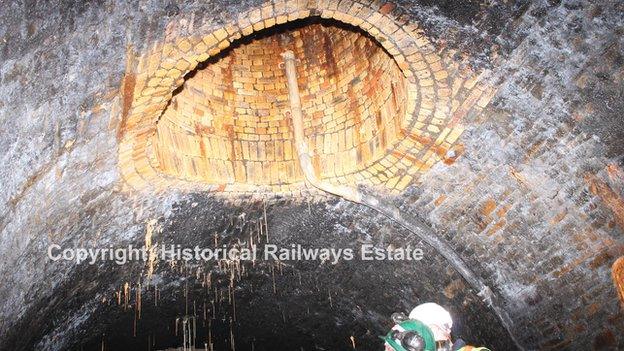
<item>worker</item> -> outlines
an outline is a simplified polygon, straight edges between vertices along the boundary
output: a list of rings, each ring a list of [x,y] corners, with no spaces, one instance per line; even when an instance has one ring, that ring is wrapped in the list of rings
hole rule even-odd
[[[456,340],[454,344],[451,340],[451,330],[453,323],[449,312],[439,305],[435,303],[424,303],[413,309],[407,317],[402,313],[396,313],[392,315],[392,319],[396,324],[392,329],[384,338],[386,351],[490,351],[486,348],[482,347],[478,348],[466,345],[464,341],[460,339]]]

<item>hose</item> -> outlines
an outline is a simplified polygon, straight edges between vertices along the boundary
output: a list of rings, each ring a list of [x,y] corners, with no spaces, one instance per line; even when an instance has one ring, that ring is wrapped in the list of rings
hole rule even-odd
[[[311,155],[305,138],[303,124],[303,115],[295,65],[296,59],[293,51],[289,50],[282,53],[289,92],[289,99],[291,107],[291,116],[295,145],[302,171],[307,182],[318,189],[343,198],[352,202],[364,205],[382,214],[417,236],[429,245],[450,263],[455,269],[478,294],[483,299],[484,303],[493,310],[519,350],[524,350],[512,332],[513,322],[491,290],[464,262],[459,256],[446,242],[442,241],[428,225],[418,218],[404,214],[394,205],[369,194],[364,194],[356,188],[342,185],[337,185],[321,180],[316,174]]]

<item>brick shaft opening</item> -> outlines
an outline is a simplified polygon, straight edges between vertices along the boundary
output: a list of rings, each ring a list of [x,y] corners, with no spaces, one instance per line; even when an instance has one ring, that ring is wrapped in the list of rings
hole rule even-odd
[[[453,60],[455,52],[435,49],[416,25],[400,24],[387,15],[387,8],[382,12],[350,14],[318,3],[318,8],[293,2],[291,7],[280,6],[257,8],[217,27],[210,26],[187,28],[171,26],[164,39],[137,59],[128,56],[133,69],[124,79],[123,109],[119,111],[119,168],[129,191],[157,191],[174,188],[186,191],[202,190],[230,195],[276,194],[299,197],[314,193],[303,181],[293,147],[284,73],[280,67],[282,51],[293,50],[298,58],[299,89],[302,93],[306,137],[319,178],[332,184],[374,186],[385,192],[401,192],[440,161],[451,165],[464,151],[458,140],[464,129],[462,119],[478,113],[487,105],[495,90],[483,83],[473,71]]]
[[[288,91],[280,54],[286,50],[293,50],[299,60],[297,67],[303,107],[305,134],[316,157],[315,162],[322,178],[334,178],[358,172],[385,155],[386,149],[397,140],[401,122],[406,114],[407,85],[403,74],[392,57],[372,38],[357,28],[331,21],[310,19],[278,26],[241,39],[229,49],[203,63],[187,75],[184,85],[179,88],[160,118],[152,141],[154,166],[164,173],[181,179],[217,183],[244,183],[262,185],[286,185],[304,180],[296,156],[289,113]]]

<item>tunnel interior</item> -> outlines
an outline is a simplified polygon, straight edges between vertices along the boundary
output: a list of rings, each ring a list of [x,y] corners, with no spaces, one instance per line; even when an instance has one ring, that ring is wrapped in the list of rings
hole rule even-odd
[[[0,154],[0,295],[0,350],[92,351],[147,350],[287,350],[382,350],[396,311],[406,313],[422,303],[436,302],[451,313],[453,338],[493,350],[624,350],[624,193],[622,98],[624,91],[624,3],[616,0],[506,1],[231,0],[111,2],[0,2]],[[159,258],[160,250],[255,250],[256,258]],[[100,257],[78,262],[74,253],[79,250],[109,250]],[[147,250],[143,258],[122,260],[132,248]],[[303,129],[298,122],[296,96],[302,100]],[[294,51],[294,70],[281,54]]]
[[[364,219],[369,211],[350,207],[327,212],[323,207],[337,204],[276,203],[267,211],[259,202],[243,209],[196,201],[194,207],[188,203],[176,211],[171,222],[160,224],[152,239],[164,245],[241,247],[271,243],[291,250],[328,247],[353,249],[353,261],[333,258],[301,261],[294,257],[280,261],[239,262],[224,260],[212,265],[187,263],[159,266],[152,275],[158,283],[152,287],[117,281],[117,287],[99,308],[105,321],[96,325],[99,334],[80,346],[86,349],[121,349],[147,347],[156,350],[178,347],[184,341],[185,329],[192,330],[195,347],[211,350],[316,350],[375,349],[383,346],[379,337],[391,326],[388,316],[397,311],[408,312],[410,301],[444,301],[456,315],[455,333],[502,349],[514,348],[497,318],[445,260],[428,247],[426,264],[415,261],[363,261],[360,255],[363,243],[384,249],[414,244],[414,248],[425,248],[413,235],[389,221],[380,224]],[[212,184],[269,185],[283,189],[304,181],[295,149],[287,85],[281,54],[287,50],[294,51],[304,120],[304,133],[315,156],[313,161],[318,177],[338,182],[346,175],[361,172],[392,150],[408,113],[406,76],[386,49],[366,31],[335,20],[309,17],[258,31],[239,39],[186,74],[159,117],[148,151],[152,166],[166,176]],[[215,221],[209,229],[200,219],[208,216]],[[219,216],[208,211],[217,209],[227,219],[219,224]]]

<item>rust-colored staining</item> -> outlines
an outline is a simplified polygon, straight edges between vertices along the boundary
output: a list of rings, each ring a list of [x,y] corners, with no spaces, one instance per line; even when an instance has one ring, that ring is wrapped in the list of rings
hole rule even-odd
[[[496,212],[498,216],[499,217],[503,218],[511,207],[510,205],[504,205],[500,207]]]
[[[589,317],[590,317],[596,314],[601,309],[601,305],[598,303],[593,303],[589,305],[586,310],[586,316]]]
[[[616,164],[612,163],[607,166],[607,173],[612,181],[624,181],[624,171]]]
[[[588,252],[577,258],[572,261],[553,273],[553,276],[558,279],[562,277],[572,271],[577,267],[582,264],[586,261],[591,257],[593,253],[589,252]]]
[[[120,139],[122,138],[125,132],[128,115],[132,106],[134,95],[134,90],[136,82],[136,75],[128,72],[124,76],[122,84],[121,94],[122,104],[121,118],[117,133],[117,138]]]
[[[407,160],[412,163],[415,167],[419,168],[426,167],[426,164],[419,158],[415,156],[395,150],[393,150],[391,154],[398,158],[403,158]]]
[[[496,209],[497,205],[497,204],[493,199],[489,199],[485,201],[485,202],[482,206],[480,211],[482,215],[487,217],[491,215],[492,212]]]
[[[449,165],[453,164],[464,152],[465,148],[463,144],[456,144],[452,149],[452,153],[446,152],[443,158],[443,160],[444,164]]]
[[[434,205],[436,206],[440,206],[440,204],[442,204],[447,197],[444,193],[434,200]]]
[[[401,129],[401,135],[410,139],[426,148],[429,148],[437,154],[440,158],[444,159],[446,156],[448,150],[442,146],[435,144],[435,140],[432,138],[414,133],[412,133],[405,129]]]
[[[589,263],[589,267],[592,269],[596,269],[604,265],[612,259],[613,259],[613,257],[610,252],[606,251],[602,251],[593,258]]]
[[[501,219],[494,224],[488,229],[487,234],[489,236],[494,234],[505,226],[507,222],[506,221],[505,219]]]
[[[394,3],[392,3],[388,2],[381,6],[379,12],[382,14],[386,15],[393,11],[396,6]]]
[[[379,110],[376,114],[376,119],[375,117],[376,122],[376,126],[380,136],[380,146],[382,149],[386,149],[386,133],[384,133],[385,125],[380,111]]]
[[[336,60],[334,56],[334,47],[332,41],[328,32],[323,30],[322,33],[322,47],[324,54],[325,59],[323,65],[326,69],[326,73],[328,77],[335,77],[338,71],[338,66]],[[311,41],[304,41],[304,44],[308,43],[307,44],[309,49],[311,49],[309,46],[312,45],[319,45]]]
[[[492,222],[496,220],[492,215],[498,206],[498,204],[495,200],[490,198],[485,201],[478,209],[478,213],[474,214],[475,221],[481,231],[485,230]],[[492,226],[486,234],[491,235],[506,224],[506,220],[503,218]]]
[[[567,210],[565,210],[557,214],[552,218],[551,217],[550,224],[554,225],[562,221],[565,217],[567,214]]]
[[[545,142],[546,141],[542,140],[532,144],[526,152],[525,159],[531,159],[536,155],[539,150],[541,150],[542,146],[544,146]]]
[[[215,128],[211,126],[207,126],[200,123],[196,123],[195,126],[195,133],[199,135],[207,135],[212,134],[215,132]]]
[[[619,257],[614,263],[612,267],[612,275],[615,286],[623,306],[624,306],[624,257]]]
[[[199,148],[201,157],[205,157],[206,155],[206,146],[203,138],[199,138]]]
[[[616,222],[621,229],[624,229],[624,199],[617,193],[606,183],[595,176],[589,174],[584,177],[585,181],[589,187],[589,190],[595,195],[601,198],[606,205],[608,207],[612,210]]]
[[[510,169],[510,173],[513,178],[521,185],[523,186],[527,186],[527,182],[525,178],[522,174],[512,167]]]

